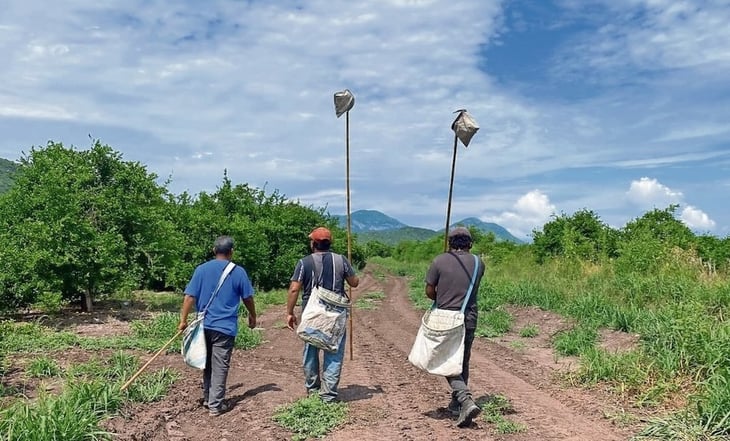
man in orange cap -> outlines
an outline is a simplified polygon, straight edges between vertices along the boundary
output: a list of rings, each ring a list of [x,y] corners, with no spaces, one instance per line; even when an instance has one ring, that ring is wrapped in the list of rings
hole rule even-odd
[[[344,256],[330,251],[332,236],[330,230],[324,227],[317,227],[309,235],[312,253],[298,261],[293,274],[288,292],[287,311],[287,324],[290,330],[295,330],[298,322],[294,310],[300,290],[303,290],[302,299],[302,312],[306,306],[315,283],[321,287],[346,297],[344,281],[353,287],[358,286],[359,280],[352,265]],[[320,376],[320,349],[308,343],[304,343],[303,364],[305,379],[305,384],[308,394],[317,394],[326,402],[334,402],[337,398],[339,381],[344,357],[346,335],[341,340],[338,350],[334,352],[323,351],[322,372]]]

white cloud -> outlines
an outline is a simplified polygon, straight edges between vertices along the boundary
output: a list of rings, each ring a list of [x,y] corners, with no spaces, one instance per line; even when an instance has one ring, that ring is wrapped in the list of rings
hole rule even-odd
[[[694,230],[706,231],[713,230],[716,224],[705,212],[695,207],[688,205],[682,211],[680,218],[688,227]]]
[[[639,181],[635,180],[631,182],[630,187],[626,194],[629,200],[633,203],[644,208],[664,208],[671,204],[680,202],[684,196],[680,191],[675,191],[664,185],[654,178],[642,177]]]
[[[515,236],[522,239],[528,238],[533,229],[542,227],[556,211],[556,207],[550,201],[549,197],[538,189],[535,189],[519,197],[510,210],[504,211],[497,215],[489,216],[482,216],[483,220],[500,224],[510,231]]]

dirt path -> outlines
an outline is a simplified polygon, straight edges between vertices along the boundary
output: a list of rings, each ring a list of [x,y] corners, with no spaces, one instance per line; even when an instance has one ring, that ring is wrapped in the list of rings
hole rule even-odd
[[[350,406],[348,423],[325,438],[334,440],[627,440],[632,433],[613,425],[603,415],[609,405],[588,392],[559,385],[552,379],[555,367],[540,363],[539,359],[495,342],[479,339],[475,343],[472,357],[470,386],[475,396],[502,394],[511,399],[515,412],[509,418],[527,425],[526,432],[507,435],[496,435],[493,427],[480,419],[469,429],[456,429],[453,420],[444,408],[449,400],[449,387],[444,379],[423,373],[408,363],[407,356],[416,333],[421,313],[413,308],[409,300],[406,279],[394,277],[377,278],[366,270],[360,287],[354,291],[355,298],[378,290],[386,295],[377,308],[368,310],[356,309],[354,317],[354,361],[347,354],[339,394]],[[159,363],[175,366],[187,374],[162,402],[130,410],[126,418],[114,418],[107,426],[117,432],[120,440],[168,440],[172,441],[237,440],[289,440],[292,434],[273,423],[272,418],[276,408],[304,395],[301,367],[302,344],[290,330],[283,328],[284,307],[269,309],[261,318],[265,331],[266,343],[252,351],[235,351],[228,383],[228,397],[234,406],[232,411],[213,419],[197,403],[200,393],[200,374],[183,366],[179,356],[169,354]]]

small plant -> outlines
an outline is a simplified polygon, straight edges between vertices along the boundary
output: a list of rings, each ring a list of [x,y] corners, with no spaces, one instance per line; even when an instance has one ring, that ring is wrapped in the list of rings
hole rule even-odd
[[[508,419],[503,415],[507,414],[514,413],[514,410],[509,399],[501,395],[497,395],[486,398],[488,399],[479,404],[483,412],[483,418],[486,422],[495,426],[495,431],[500,434],[509,434],[527,431],[527,426],[523,424],[512,421]]]
[[[316,394],[298,400],[293,403],[277,408],[273,418],[275,422],[294,433],[292,440],[302,441],[311,438],[322,437],[345,421],[348,409],[346,403],[324,403]]]
[[[56,376],[61,373],[61,369],[57,362],[53,359],[44,356],[35,359],[29,364],[26,370],[29,376],[37,378],[44,378]]]
[[[515,341],[510,342],[509,345],[511,348],[517,351],[520,351],[525,349],[526,348],[526,344],[524,342],[515,340]]]
[[[520,330],[520,334],[519,335],[524,338],[531,338],[536,337],[539,333],[539,329],[537,325],[533,324],[529,324]]]
[[[127,397],[132,401],[146,403],[157,401],[163,398],[170,386],[179,378],[179,374],[175,371],[165,368],[137,379],[126,391]]]
[[[355,304],[356,308],[369,310],[370,309],[375,309],[379,305],[381,300],[385,298],[384,292],[379,291],[373,291],[365,294],[356,300]]]

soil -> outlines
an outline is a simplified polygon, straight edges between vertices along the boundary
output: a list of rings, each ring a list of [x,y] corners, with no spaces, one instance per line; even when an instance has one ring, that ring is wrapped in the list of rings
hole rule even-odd
[[[470,428],[458,429],[446,408],[451,394],[445,379],[422,372],[408,362],[407,357],[417,331],[422,312],[415,309],[408,298],[408,281],[400,276],[375,277],[367,267],[361,278],[361,286],[352,291],[355,298],[373,292],[382,292],[386,296],[371,309],[354,309],[353,360],[348,349],[340,386],[340,398],[349,405],[348,421],[324,438],[328,440],[572,440],[628,440],[636,431],[636,427],[622,424],[611,415],[623,415],[624,408],[609,395],[601,391],[574,387],[565,382],[562,374],[575,368],[578,360],[556,357],[550,348],[550,335],[571,325],[566,320],[551,313],[532,308],[509,308],[515,319],[513,331],[497,339],[476,339],[472,353],[470,387],[475,397],[482,399],[497,394],[508,397],[514,410],[507,418],[527,426],[525,432],[500,435],[493,426],[479,417]],[[234,351],[228,382],[227,398],[232,410],[213,418],[199,405],[201,373],[184,366],[179,355],[171,354],[158,358],[151,367],[172,366],[185,375],[161,402],[126,409],[124,415],[104,422],[105,428],[116,432],[119,440],[196,441],[213,440],[289,440],[293,435],[273,422],[272,417],[278,407],[305,396],[301,366],[302,343],[293,332],[283,327],[284,306],[268,308],[260,317],[260,324],[264,329],[265,343],[251,351]],[[624,348],[634,340],[619,333],[603,333],[601,343],[613,348]],[[540,332],[533,338],[519,337],[520,330],[530,324],[536,325]],[[95,332],[87,327],[85,333]]]

